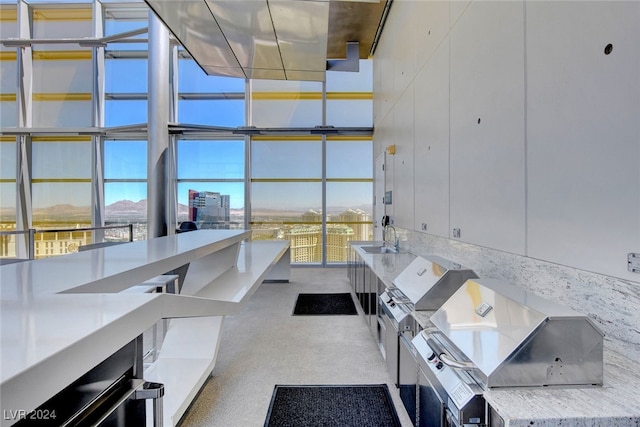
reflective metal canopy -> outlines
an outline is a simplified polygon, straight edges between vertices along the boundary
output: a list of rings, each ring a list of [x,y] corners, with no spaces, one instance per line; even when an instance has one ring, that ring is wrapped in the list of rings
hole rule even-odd
[[[365,57],[373,42],[384,8],[378,0],[359,2],[350,2],[331,0],[144,0],[169,29],[207,74],[258,79],[303,80],[324,81],[328,58],[335,58],[335,51],[346,48],[346,42],[358,42],[364,45],[360,47],[359,58]]]

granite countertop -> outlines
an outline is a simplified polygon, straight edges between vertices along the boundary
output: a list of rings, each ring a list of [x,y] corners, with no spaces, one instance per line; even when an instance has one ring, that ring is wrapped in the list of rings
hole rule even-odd
[[[542,387],[538,388],[530,388],[488,389],[484,394],[486,400],[498,413],[509,427],[552,426],[636,427],[640,425],[640,376],[637,371],[637,364],[616,352],[608,350],[605,342],[604,361],[604,386],[565,388]]]
[[[637,370],[637,363],[607,348],[605,340],[604,359],[604,386],[566,387],[532,387],[510,388],[492,388],[485,391],[484,396],[487,402],[503,419],[507,427],[529,427],[533,426],[552,427],[560,426],[565,427],[636,427],[640,425],[640,374]],[[432,326],[430,319],[434,311],[414,311],[412,315],[423,329]]]
[[[380,279],[384,282],[385,286],[389,288],[394,287],[393,281],[417,256],[401,249],[398,253],[368,253],[363,250],[361,246],[377,246],[382,244],[382,242],[370,241],[363,241],[361,242],[351,242],[352,246],[364,261]]]
[[[604,359],[604,386],[566,387],[528,387],[492,388],[485,391],[484,396],[487,402],[503,419],[506,427],[529,427],[533,426],[554,427],[640,427],[640,373],[635,362],[609,348],[605,338]],[[393,287],[393,281],[411,262],[416,256],[407,252],[395,254],[370,254],[360,249],[359,245],[373,245],[377,242],[353,242],[353,246],[363,260],[389,287]],[[430,321],[433,311],[413,311],[413,316],[422,329],[432,326]]]

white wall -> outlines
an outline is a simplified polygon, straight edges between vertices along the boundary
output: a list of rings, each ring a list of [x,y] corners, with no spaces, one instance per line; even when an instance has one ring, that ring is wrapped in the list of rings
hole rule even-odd
[[[419,1],[395,0],[374,57],[374,159],[389,145],[396,144],[396,154],[387,156],[387,188],[393,191],[393,205],[386,207],[396,226],[411,232],[433,235],[640,283],[640,275],[627,270],[627,253],[640,251],[640,2],[630,1]],[[604,54],[606,44],[614,45],[610,55]],[[453,238],[453,228],[460,229],[460,238]]]

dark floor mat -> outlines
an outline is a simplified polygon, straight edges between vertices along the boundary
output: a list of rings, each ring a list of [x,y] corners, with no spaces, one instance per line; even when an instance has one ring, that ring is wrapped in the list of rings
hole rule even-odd
[[[312,426],[333,427],[401,427],[397,413],[390,397],[388,387],[384,385],[354,385],[340,386],[336,385],[322,386],[291,385],[291,386],[276,385],[272,397],[265,423],[265,427],[308,427]]]
[[[350,293],[329,293],[325,294],[315,293],[302,293],[298,295],[293,314],[296,315],[354,315],[358,313]]]

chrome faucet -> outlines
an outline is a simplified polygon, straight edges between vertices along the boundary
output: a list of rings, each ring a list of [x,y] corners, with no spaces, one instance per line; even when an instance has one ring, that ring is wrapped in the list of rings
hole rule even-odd
[[[396,252],[398,252],[399,248],[399,240],[397,236],[397,232],[394,226],[388,224],[385,226],[385,230],[383,242],[385,247],[387,246],[387,240],[386,238],[387,232],[389,228],[393,230],[394,236],[394,247],[393,247]]]

